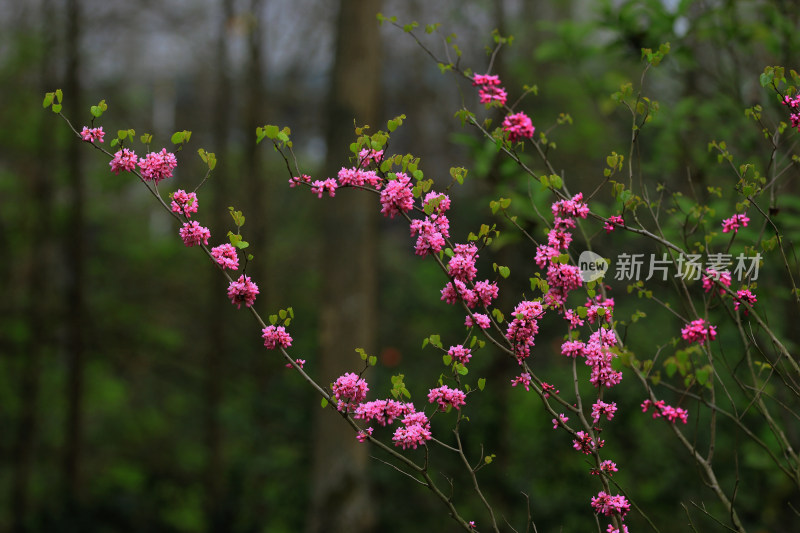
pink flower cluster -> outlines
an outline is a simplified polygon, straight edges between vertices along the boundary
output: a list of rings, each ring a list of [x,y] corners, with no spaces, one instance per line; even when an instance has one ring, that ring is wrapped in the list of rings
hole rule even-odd
[[[395,443],[395,446],[399,446],[404,450],[410,448],[416,449],[419,445],[425,445],[426,440],[431,440],[432,436],[430,429],[430,422],[424,413],[418,412],[407,414],[402,420],[402,426],[397,428],[392,439]]]
[[[212,248],[211,253],[212,256],[218,264],[224,269],[237,270],[239,266],[238,261],[238,256],[235,247],[229,243],[226,243],[219,246]]]
[[[184,242],[185,246],[189,247],[201,244],[208,245],[208,240],[211,236],[208,228],[202,226],[196,221],[192,221],[183,224],[182,228],[180,228],[179,233]]]
[[[553,427],[553,429],[557,429],[560,425],[566,425],[566,422],[570,419],[565,414],[561,413],[560,412],[557,419],[552,419]]]
[[[254,303],[256,296],[259,292],[258,286],[253,282],[249,276],[241,275],[238,280],[230,282],[228,289],[228,296],[233,304],[240,308],[242,303],[244,303],[246,307],[251,307]]]
[[[94,142],[96,141],[102,143],[104,142],[103,138],[105,134],[102,127],[90,128],[84,126],[80,134],[83,140],[89,142]]]
[[[378,164],[382,161],[384,152],[383,150],[367,149],[365,148],[360,151],[358,155],[359,159],[359,167],[366,167],[372,162]]]
[[[605,298],[601,295],[597,295],[594,299],[587,299],[585,306],[587,309],[587,313],[586,317],[590,324],[594,324],[602,320],[603,320],[610,325],[613,320],[614,303],[615,303],[613,298]],[[600,309],[604,309],[604,314],[597,313]]]
[[[575,218],[586,218],[589,212],[589,208],[583,200],[583,193],[578,193],[570,199],[563,199],[553,203],[551,207],[555,221],[554,226],[548,233],[548,245],[538,245],[535,260],[538,267],[547,270],[548,292],[545,296],[545,301],[548,306],[556,308],[562,308],[566,302],[569,292],[581,286],[582,282],[579,267],[562,263],[556,260],[569,245],[572,239],[571,233],[567,230],[576,226]]]
[[[605,460],[601,462],[601,463],[599,468],[594,469],[590,470],[592,475],[598,475],[601,473],[603,473],[610,477],[614,474],[613,473],[618,471],[618,467],[613,461],[609,460]]]
[[[171,208],[173,212],[182,214],[188,218],[191,218],[191,214],[198,212],[198,201],[195,192],[186,193],[184,190],[180,189],[170,195],[171,199]]]
[[[716,337],[716,326],[711,325],[703,319],[698,319],[693,321],[682,329],[681,332],[682,337],[689,342],[696,342],[701,344],[709,340],[714,340]]]
[[[608,217],[608,218],[604,225],[604,229],[606,230],[606,233],[610,233],[612,231],[618,226],[624,226],[624,220],[621,216],[613,215]]]
[[[445,239],[449,237],[449,220],[444,214],[433,214],[423,219],[413,219],[410,226],[410,233],[412,237],[419,234],[415,246],[415,253],[423,257],[431,253],[439,253],[445,245]]]
[[[466,394],[462,391],[458,389],[453,389],[445,385],[434,389],[430,389],[428,396],[429,403],[437,403],[441,411],[446,411],[450,406],[456,409],[460,409],[460,406],[465,405]]]
[[[738,310],[741,304],[745,304],[744,311],[745,315],[749,314],[748,313],[748,307],[752,307],[752,306],[757,300],[756,296],[748,289],[742,289],[738,290],[736,294],[737,298],[734,302],[734,310]]]
[[[680,420],[685,424],[688,422],[688,412],[682,408],[676,408],[668,405],[662,400],[654,402],[648,399],[647,399],[641,404],[642,412],[647,412],[651,406],[654,407],[653,418],[658,418],[662,417],[674,424],[676,420]]]
[[[291,346],[292,338],[285,330],[283,326],[270,325],[262,330],[262,337],[264,340],[264,346],[269,349],[275,349],[279,346],[283,348],[287,348]]]
[[[790,119],[792,127],[796,128],[800,133],[800,94],[793,97],[786,95],[783,99],[783,104],[786,105],[790,108]]]
[[[401,418],[416,411],[413,404],[400,402],[392,399],[377,400],[361,403],[355,408],[354,418],[368,422],[373,419],[382,426],[392,424],[396,418]]]
[[[109,164],[111,168],[111,171],[118,175],[121,169],[122,170],[129,172],[133,171],[138,163],[137,155],[131,150],[124,148],[117,151]]]
[[[622,379],[622,373],[613,369],[612,362],[618,356],[610,349],[618,343],[613,329],[601,328],[594,332],[586,343],[575,340],[569,340],[562,343],[561,354],[570,357],[585,357],[585,364],[592,367],[590,382],[597,387],[602,386],[609,388],[619,384]]]
[[[139,160],[139,165],[143,179],[146,181],[153,181],[157,184],[161,180],[172,176],[172,171],[177,165],[177,160],[174,154],[167,152],[166,148],[162,148],[161,152],[150,152],[144,158]]]
[[[476,326],[482,329],[487,329],[490,327],[491,323],[488,315],[480,313],[474,313],[471,315],[467,315],[465,321],[465,326],[469,328]]]
[[[710,291],[714,286],[714,281],[718,281],[722,285],[726,287],[730,287],[732,282],[731,274],[727,271],[720,272],[711,268],[707,268],[705,273],[702,278],[702,282],[703,288],[706,293]],[[719,294],[724,296],[725,290],[720,288]]]
[[[333,178],[329,178],[324,180],[315,180],[311,185],[311,193],[317,194],[318,198],[322,198],[323,194],[327,191],[329,197],[335,197],[335,192],[338,187],[338,183]]]
[[[502,124],[503,131],[507,133],[509,142],[513,143],[528,138],[532,138],[535,130],[531,120],[525,113],[521,112],[506,116]]]
[[[529,391],[531,382],[531,376],[529,372],[524,372],[515,378],[511,380],[511,386],[515,387],[518,385],[522,385],[526,391]]]
[[[541,303],[537,301],[523,301],[517,305],[512,314],[514,318],[509,324],[505,336],[511,342],[515,355],[520,365],[530,356],[530,350],[534,343],[534,338],[538,331],[538,320],[545,314]]]
[[[723,233],[731,232],[738,233],[739,227],[747,227],[748,223],[751,220],[744,214],[735,214],[731,217],[723,220],[722,225],[723,229]]]
[[[411,210],[413,206],[413,196],[410,183],[412,178],[401,172],[397,172],[394,180],[390,180],[380,194],[380,200],[382,207],[381,212],[386,216],[393,218],[396,214],[405,213]]]
[[[467,364],[471,357],[471,350],[461,345],[456,345],[450,347],[447,353],[451,356],[453,360],[461,364]]]
[[[337,408],[340,412],[349,411],[354,411],[357,405],[365,400],[366,394],[369,389],[366,381],[354,373],[346,373],[339,377],[332,385],[332,390],[337,400]]]
[[[578,451],[587,455],[591,454],[604,446],[605,441],[601,439],[596,440],[587,433],[583,431],[577,431],[576,434],[577,439],[573,439],[573,448]]]
[[[597,400],[592,407],[592,419],[594,424],[598,424],[601,417],[605,416],[608,421],[612,420],[617,409],[617,406],[615,402],[609,403],[604,402],[601,400]]]
[[[630,509],[630,504],[624,496],[620,495],[610,495],[601,490],[596,497],[591,497],[591,504],[597,514],[608,516],[619,515],[623,520]]]
[[[473,75],[473,86],[479,86],[479,91],[480,103],[489,106],[493,105],[504,106],[507,101],[507,92],[501,87],[501,83],[497,75],[479,74]]]
[[[360,168],[343,168],[338,173],[339,186],[354,186],[361,187],[368,185],[376,188],[380,187],[382,180],[374,170],[363,170]],[[382,157],[382,151],[380,153]]]

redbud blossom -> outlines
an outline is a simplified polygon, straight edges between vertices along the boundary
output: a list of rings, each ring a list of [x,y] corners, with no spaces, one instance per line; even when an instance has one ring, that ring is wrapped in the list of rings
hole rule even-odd
[[[688,325],[681,329],[681,333],[682,337],[689,342],[697,342],[699,345],[709,340],[714,340],[716,337],[716,326],[711,325],[703,319],[698,319],[693,321]]]
[[[177,165],[177,161],[175,155],[168,152],[165,148],[158,152],[150,152],[144,158],[139,160],[139,165],[143,179],[146,181],[153,181],[157,184],[161,180],[172,176],[172,171]]]
[[[258,286],[253,282],[251,280],[249,276],[241,275],[238,280],[230,282],[229,287],[227,292],[232,304],[236,305],[237,309],[240,308],[242,303],[244,303],[246,307],[251,307],[255,300],[256,296],[259,292]]]
[[[189,247],[201,244],[208,245],[208,240],[211,235],[209,229],[200,225],[196,220],[189,223],[184,223],[182,227],[179,231],[179,233],[184,242],[185,246]]]
[[[340,411],[351,411],[355,410],[356,405],[364,401],[366,394],[369,389],[366,381],[360,378],[354,373],[346,373],[339,377],[332,385],[332,390],[337,400],[337,409]]]
[[[93,128],[89,128],[84,126],[80,134],[83,140],[89,142],[94,142],[96,141],[102,143],[104,142],[103,138],[105,133],[102,127]]]
[[[186,193],[184,190],[180,189],[170,195],[172,200],[171,204],[171,208],[173,212],[182,214],[188,218],[190,218],[192,213],[196,213],[198,210],[198,201],[195,192]]]
[[[235,247],[229,243],[224,244],[213,248],[212,247],[211,254],[218,264],[224,269],[238,270],[238,256]]]
[[[724,233],[732,231],[737,234],[739,227],[746,227],[750,219],[744,214],[735,214],[731,217],[723,220],[722,224]]]
[[[262,337],[264,340],[264,346],[269,349],[274,349],[278,347],[287,348],[291,346],[292,340],[291,336],[286,332],[283,326],[270,325],[262,330]]]
[[[113,158],[109,163],[112,172],[119,174],[120,170],[131,172],[135,169],[138,162],[137,156],[133,151],[126,148],[123,148],[115,153]]]
[[[513,143],[533,136],[535,129],[529,117],[524,112],[518,113],[506,116],[502,124],[503,129],[508,135],[508,140]]]

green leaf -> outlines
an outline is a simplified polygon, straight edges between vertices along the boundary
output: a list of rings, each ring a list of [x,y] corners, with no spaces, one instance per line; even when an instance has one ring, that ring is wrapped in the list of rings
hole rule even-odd
[[[55,93],[51,92],[47,92],[44,98],[42,108],[46,108],[52,105],[55,95]]]
[[[63,94],[61,89],[57,89],[55,92],[56,101],[60,104],[62,103],[62,100]]]
[[[375,356],[370,356],[368,359],[368,364],[371,366],[376,366],[377,362],[377,357]]]
[[[443,362],[445,366],[449,366],[452,362],[452,356],[448,354],[444,354],[446,355],[443,355]]]
[[[323,397],[321,400],[321,406],[322,408],[326,408],[327,407],[329,402],[328,401],[327,399]]]
[[[62,109],[62,105],[60,104],[53,104],[51,110],[52,108],[53,113],[57,113],[56,114],[60,113]]]
[[[486,379],[484,378],[479,378],[478,381],[478,386],[479,390],[483,391],[485,387]]]
[[[266,137],[272,140],[273,140],[277,137],[279,130],[278,126],[272,125],[265,125],[263,131]]]
[[[505,266],[499,266],[498,269],[499,272],[502,277],[507,279],[510,275],[510,271],[509,267]]]

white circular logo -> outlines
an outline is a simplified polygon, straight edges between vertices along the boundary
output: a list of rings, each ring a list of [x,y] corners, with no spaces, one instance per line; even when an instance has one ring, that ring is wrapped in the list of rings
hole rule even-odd
[[[603,278],[608,269],[608,262],[601,256],[591,251],[583,251],[579,257],[578,265],[580,272],[581,279],[585,282],[590,282]]]

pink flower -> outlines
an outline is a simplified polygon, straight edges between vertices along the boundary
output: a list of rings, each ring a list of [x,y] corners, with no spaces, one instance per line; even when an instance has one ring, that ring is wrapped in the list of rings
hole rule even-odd
[[[579,431],[575,433],[578,438],[573,440],[573,448],[578,451],[587,455],[591,454],[598,449],[604,446],[604,440],[599,440],[595,441],[589,434],[583,431]]]
[[[358,155],[359,159],[359,167],[366,167],[371,162],[378,164],[382,161],[384,152],[385,151],[381,150],[377,151],[373,149],[367,149],[365,148],[360,151]]]
[[[447,283],[441,291],[441,300],[451,305],[456,303],[460,300],[463,300],[468,307],[472,308],[476,305],[478,298],[474,291],[468,288],[464,282],[456,279],[456,280]]]
[[[474,292],[484,306],[489,306],[493,300],[497,298],[499,293],[499,290],[495,282],[490,282],[487,280],[476,282],[475,285]]]
[[[374,170],[370,170],[366,171],[359,168],[352,168],[348,169],[343,167],[338,173],[338,178],[340,186],[356,186],[360,187],[366,185],[370,185],[374,187],[378,186],[382,179],[378,176]]]
[[[566,423],[569,419],[569,417],[568,417],[562,413],[559,413],[558,418],[559,419],[552,419],[553,427],[553,429],[557,429],[560,425],[566,425]]]
[[[515,318],[509,323],[505,336],[511,342],[517,358],[520,363],[530,355],[530,349],[534,344],[534,337],[538,332],[538,320],[544,313],[541,303],[537,301],[522,301],[514,310],[512,314]]]
[[[473,280],[477,274],[477,270],[475,266],[475,262],[478,256],[477,251],[477,247],[473,244],[456,244],[454,247],[454,254],[448,262],[448,273],[455,279],[464,282]]]
[[[366,381],[354,373],[346,373],[339,377],[332,385],[332,390],[337,400],[337,409],[342,412],[347,410],[354,411],[357,404],[363,402],[369,389]]]
[[[609,460],[605,460],[601,462],[599,469],[592,469],[590,473],[593,475],[599,475],[600,473],[604,473],[610,477],[614,474],[613,473],[618,471],[617,465],[613,461]]]
[[[603,491],[600,491],[597,496],[591,498],[591,504],[597,514],[601,514],[607,516],[617,515],[624,519],[624,518],[630,509],[630,504],[623,495],[616,495],[612,496]]]
[[[185,246],[189,247],[201,244],[208,245],[208,240],[211,236],[208,228],[201,226],[196,220],[189,223],[184,223],[182,227],[179,231],[179,233],[184,242]]]
[[[502,106],[506,104],[507,100],[507,93],[504,88],[497,86],[484,86],[479,89],[479,98],[481,104],[485,104]]]
[[[139,165],[143,179],[146,181],[153,181],[157,184],[161,180],[172,176],[172,171],[177,165],[177,161],[175,155],[168,152],[165,148],[158,152],[150,152],[144,158],[139,160]]]
[[[663,417],[674,424],[676,420],[681,420],[685,425],[688,421],[688,411],[682,408],[677,408],[667,405],[662,399],[655,402],[647,399],[641,404],[642,412],[647,412],[652,405],[654,407],[653,418]]]
[[[366,422],[374,420],[382,426],[392,424],[396,418],[403,417],[416,411],[412,403],[404,403],[391,399],[385,400],[378,400],[367,402],[359,403],[355,410],[354,418],[362,420]]]
[[[289,182],[290,188],[298,187],[301,183],[311,185],[311,180],[310,176],[306,175],[302,175],[301,177],[294,177],[290,178]]]
[[[453,360],[459,363],[464,364],[468,363],[471,357],[471,350],[461,345],[456,345],[450,347],[447,353],[451,356]]]
[[[373,427],[369,427],[364,430],[361,430],[357,433],[356,438],[359,442],[363,443],[364,442],[371,436],[373,432]]]
[[[705,292],[709,292],[714,287],[714,280],[717,280],[722,285],[730,288],[732,280],[730,272],[727,271],[719,272],[711,268],[707,268],[706,272],[703,276],[702,281],[703,288]],[[720,288],[719,294],[724,296],[725,290]]]
[[[335,192],[338,187],[338,183],[333,178],[329,178],[323,181],[321,180],[315,180],[311,185],[311,193],[317,194],[318,198],[322,198],[323,194],[327,191],[329,197],[335,197]]]
[[[543,398],[548,399],[552,394],[557,395],[561,392],[553,385],[543,382],[542,383]]]
[[[243,302],[248,308],[252,306],[259,291],[258,286],[252,282],[249,276],[241,275],[238,280],[230,282],[228,290],[228,296],[233,304],[235,304],[238,310]]]
[[[574,310],[570,309],[565,311],[564,317],[569,323],[569,329],[572,330],[576,329],[581,326],[584,325],[584,321],[580,317]]]
[[[430,253],[439,253],[445,245],[445,238],[449,238],[449,221],[446,216],[433,214],[422,220],[416,219],[411,222],[410,231],[412,237],[418,233],[420,234],[415,245],[415,251],[416,255],[424,256]]]
[[[427,193],[423,200],[423,209],[434,202],[438,201],[438,202],[433,209],[433,213],[442,214],[450,208],[451,201],[448,195],[432,191]]]
[[[528,372],[524,372],[515,378],[511,380],[511,386],[515,387],[518,385],[522,385],[526,391],[530,391],[531,376]]]
[[[503,129],[508,135],[508,139],[512,144],[523,139],[532,137],[535,130],[530,118],[524,113],[520,112],[515,114],[506,116],[502,125]]]
[[[138,160],[137,155],[132,151],[126,148],[123,148],[115,153],[113,158],[109,163],[112,172],[118,175],[120,170],[128,171],[129,172],[135,170]]]
[[[395,443],[395,446],[399,446],[405,449],[411,448],[415,449],[421,445],[425,445],[425,441],[430,440],[432,436],[430,429],[430,423],[427,417],[422,412],[415,412],[407,415],[402,420],[403,426],[398,428],[395,432],[392,439]]]
[[[605,222],[604,227],[606,233],[610,233],[612,231],[618,226],[624,226],[624,221],[622,217],[617,215],[608,216],[608,220]]]
[[[465,327],[472,327],[476,325],[482,329],[488,329],[491,323],[489,318],[486,314],[478,313],[473,313],[471,316],[467,315],[465,322]]]
[[[80,134],[83,140],[89,142],[94,142],[96,141],[102,143],[104,142],[103,138],[105,133],[102,127],[93,128],[89,128],[84,126]]]
[[[285,348],[291,347],[292,340],[291,336],[286,332],[283,326],[270,325],[262,330],[262,337],[264,340],[264,346],[269,349],[274,349],[279,346]]]
[[[171,206],[172,211],[176,213],[180,213],[189,218],[191,217],[191,213],[196,213],[198,210],[198,201],[195,192],[187,193],[183,190],[179,189],[170,195],[171,199],[172,199]]]
[[[499,76],[495,75],[483,74],[474,74],[473,77],[473,86],[499,86],[501,82],[500,81]]]
[[[605,298],[601,295],[597,295],[594,300],[588,298],[584,305],[587,309],[587,315],[586,317],[590,324],[594,324],[600,320],[600,316],[607,324],[612,324],[614,305],[615,303],[613,298]],[[605,310],[602,316],[598,311],[601,309]]]
[[[748,307],[752,307],[752,306],[757,300],[755,295],[748,289],[743,289],[736,292],[737,300],[734,301],[734,309],[738,311],[739,307],[742,303],[746,306],[744,309],[744,314],[747,315],[748,313]]]
[[[606,533],[629,533],[629,530],[627,526],[623,524],[620,529],[616,528],[611,524],[609,524],[607,528]]]
[[[306,360],[302,359],[296,359],[295,362],[300,368],[303,368],[305,363],[306,363]],[[285,366],[288,368],[293,368],[293,366],[291,363],[287,363]]]
[[[608,421],[612,420],[617,409],[616,402],[608,403],[598,400],[592,407],[592,415],[593,423],[597,424],[602,416],[605,416]]]
[[[709,340],[714,340],[716,337],[716,326],[711,325],[703,319],[698,319],[693,321],[688,325],[681,329],[681,333],[682,337],[689,342],[697,342],[699,345]]]
[[[747,227],[748,223],[751,220],[744,214],[734,214],[733,216],[727,219],[723,220],[722,224],[724,233],[732,231],[737,234],[739,227]]]
[[[578,193],[570,199],[563,199],[553,203],[551,209],[554,217],[565,218],[587,218],[590,211],[588,205],[584,202],[582,193]]]
[[[235,248],[230,243],[225,243],[225,244],[212,248],[211,253],[216,262],[224,269],[238,270],[238,256]]]
[[[382,207],[381,212],[386,216],[393,218],[395,214],[405,213],[412,209],[413,205],[413,196],[410,185],[411,179],[404,173],[398,172],[395,179],[388,182],[383,190],[381,191],[380,200]]]
[[[463,391],[456,389],[452,389],[445,385],[434,389],[430,389],[428,396],[429,403],[438,403],[440,411],[445,411],[449,405],[456,409],[460,409],[460,406],[465,405],[465,399],[466,395]]]
[[[575,358],[578,356],[583,356],[584,352],[585,344],[581,341],[576,340],[572,341],[566,341],[562,343],[561,348],[561,354],[565,356]]]
[[[542,269],[546,267],[551,263],[554,258],[558,257],[561,253],[558,249],[550,246],[544,245],[538,245],[535,257],[535,261],[538,267]]]

